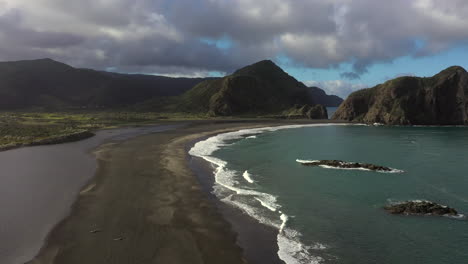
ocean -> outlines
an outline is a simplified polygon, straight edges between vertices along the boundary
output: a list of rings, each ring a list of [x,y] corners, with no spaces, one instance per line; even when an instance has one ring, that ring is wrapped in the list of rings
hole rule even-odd
[[[218,135],[197,143],[190,151],[191,155],[203,158],[213,165],[215,177],[214,193],[218,199],[241,210],[262,224],[274,227],[277,231],[278,255],[286,264],[299,263],[447,263],[454,264],[468,263],[468,220],[461,214],[468,214],[468,127],[399,127],[329,124],[306,125],[244,130]],[[429,200],[455,208],[461,215],[457,217],[416,216],[390,215],[382,209],[387,204],[409,200]],[[325,160],[330,159],[368,163],[395,168],[394,173],[303,166],[296,160]]]

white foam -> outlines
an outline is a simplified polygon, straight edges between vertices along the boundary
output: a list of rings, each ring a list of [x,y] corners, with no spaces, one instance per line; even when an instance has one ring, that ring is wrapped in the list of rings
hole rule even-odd
[[[274,212],[278,210],[277,209],[279,206],[275,203],[274,203],[267,201],[260,199],[262,198],[255,197],[256,200],[260,202],[261,205],[270,210]]]
[[[345,170],[356,170],[367,171],[371,171],[370,169],[364,168],[345,168],[337,167],[326,165],[319,165],[319,167],[330,169]],[[378,172],[380,172],[379,170]]]
[[[222,195],[226,190],[233,192],[238,195],[249,196],[253,196],[255,200],[260,201],[261,205],[267,208],[272,211],[275,211],[281,207],[276,202],[276,197],[270,194],[248,189],[238,188],[239,182],[235,180],[236,175],[236,171],[230,170],[226,168],[227,163],[217,158],[209,156],[210,157],[202,157],[206,160],[214,165],[215,165],[215,180],[216,184],[225,188],[220,190],[216,188],[215,194],[217,194],[220,199],[223,199]]]
[[[406,171],[393,168],[389,168],[392,170],[390,171],[379,171],[377,172],[384,173],[403,173]]]
[[[277,240],[279,247],[278,255],[285,263],[292,264],[304,264],[308,263],[317,264],[322,262],[324,260],[320,257],[311,255],[309,250],[322,250],[327,249],[325,245],[318,243],[312,246],[307,246],[303,244],[300,240],[301,234],[297,231],[286,227],[288,222],[289,218],[286,214],[282,213],[280,217],[281,221],[282,220],[277,238]]]
[[[280,225],[280,223],[275,219],[266,217],[259,212],[256,208],[245,203],[240,202],[233,199],[231,195],[220,200],[224,202],[240,209],[247,214],[258,221],[259,223],[279,229]]]
[[[317,163],[321,161],[317,160],[306,160],[296,159],[296,162],[301,163],[307,163],[305,164],[310,163]]]
[[[243,175],[242,175],[246,181],[250,183],[254,183],[254,182],[251,177],[251,175],[247,170],[245,171],[244,171]]]
[[[346,170],[353,170],[370,171],[374,171],[366,168],[344,168],[331,166],[325,165],[319,165],[320,167],[329,169]],[[388,171],[381,170],[377,170],[374,172],[383,173],[404,173],[404,171],[402,170],[391,168],[390,169],[392,170]]]
[[[411,202],[418,203],[434,203],[428,200],[414,199],[416,200],[410,200]],[[406,203],[404,202],[398,202],[401,203]]]
[[[299,238],[301,234],[291,229],[287,228],[283,228],[283,231],[278,234],[277,238],[277,242],[279,247],[278,254],[279,258],[288,264],[318,264],[324,261],[322,257],[310,255],[310,250],[322,250],[326,248],[325,246],[320,244],[312,246],[306,246],[300,242]]]
[[[257,138],[257,136],[254,135],[246,137],[246,139],[253,139]]]
[[[280,218],[282,222],[280,228],[279,233],[282,233],[283,230],[286,225],[287,222],[289,218],[287,215],[282,213],[280,217]]]
[[[280,130],[297,128],[306,127],[313,127],[336,126],[341,126],[362,125],[360,124],[325,124],[314,124],[292,125],[280,126],[272,127],[268,127],[248,129],[244,129],[237,131],[225,133],[214,136],[202,141],[196,143],[189,152],[190,155],[199,157],[208,156],[212,154],[221,147],[228,145],[226,142],[228,140],[241,139],[243,135],[250,134],[261,134],[267,132],[271,132]]]
[[[241,174],[227,168],[227,162],[212,156],[211,155],[222,147],[230,145],[226,142],[233,140],[242,139],[244,135],[248,134],[253,135],[246,138],[255,138],[256,136],[251,134],[258,134],[286,129],[306,127],[341,126],[346,126],[352,124],[305,124],[303,125],[293,125],[247,129],[217,135],[196,143],[189,152],[190,155],[202,158],[212,164],[215,168],[215,181],[214,192],[220,200],[233,206],[239,208],[261,223],[278,229],[278,256],[288,264],[305,263],[318,263],[323,259],[311,255],[308,250],[319,249],[324,249],[324,245],[318,244],[311,246],[305,246],[299,241],[300,233],[292,229],[286,227],[288,216],[280,211],[278,216],[278,209],[282,207],[277,203],[276,197],[272,195],[249,189],[244,189],[240,183],[235,179]],[[246,170],[242,175],[247,182],[252,183],[254,182]],[[250,202],[257,201],[267,210],[262,210]]]
[[[468,218],[463,214],[458,214],[456,215],[444,215],[444,216],[457,220],[465,220]]]

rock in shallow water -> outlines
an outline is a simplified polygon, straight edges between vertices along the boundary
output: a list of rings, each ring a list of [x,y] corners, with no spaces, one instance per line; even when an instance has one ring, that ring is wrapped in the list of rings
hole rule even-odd
[[[455,209],[429,201],[407,201],[400,203],[393,204],[383,207],[386,211],[392,214],[413,215],[435,215],[440,216],[447,215],[454,216],[459,214]]]
[[[347,162],[339,160],[317,160],[319,161],[302,162],[300,163],[306,166],[319,166],[321,165],[328,166],[336,168],[355,169],[366,169],[374,171],[385,171],[389,172],[394,170],[391,168],[367,163]]]

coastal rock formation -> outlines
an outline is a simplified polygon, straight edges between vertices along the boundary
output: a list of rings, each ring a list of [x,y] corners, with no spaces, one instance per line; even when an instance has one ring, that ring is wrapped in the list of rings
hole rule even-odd
[[[463,125],[468,124],[468,119],[467,115],[468,111],[468,74],[462,67],[454,66],[445,70],[430,78],[404,77],[397,78],[371,88],[358,91],[351,94],[341,105],[332,118],[333,119],[362,122],[371,123],[381,123],[393,125]]]
[[[366,163],[348,162],[343,161],[339,160],[326,160],[306,161],[298,160],[299,163],[306,166],[326,166],[335,168],[352,169],[364,169],[373,171],[390,172],[394,171],[394,169],[387,167],[371,164]]]
[[[199,84],[192,89],[181,96],[176,104],[174,111],[207,113],[212,116],[220,116],[243,115],[247,116],[270,115],[281,115],[292,108],[298,109],[304,107],[304,113],[301,118],[316,118],[327,119],[326,111],[323,111],[324,107],[314,108],[318,104],[313,95],[314,91],[307,87],[285,72],[272,61],[265,60],[243,68],[238,70],[231,75],[225,77],[220,79],[205,81]]]
[[[455,209],[429,201],[422,201],[419,200],[415,201],[408,201],[400,203],[393,204],[383,207],[386,211],[392,214],[411,215],[433,215],[442,216],[444,215],[455,216],[459,213]]]

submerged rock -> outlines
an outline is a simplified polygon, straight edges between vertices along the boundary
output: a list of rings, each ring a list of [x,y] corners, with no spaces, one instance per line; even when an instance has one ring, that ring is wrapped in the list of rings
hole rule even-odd
[[[348,162],[343,161],[339,160],[318,160],[316,161],[299,161],[302,165],[309,166],[327,166],[335,168],[354,169],[365,169],[375,171],[382,171],[389,172],[394,171],[394,169],[387,167],[371,164],[366,163]]]
[[[458,212],[454,209],[447,206],[428,201],[405,201],[407,202],[398,203],[385,206],[384,209],[388,212],[392,214],[411,215],[434,215],[441,216],[445,215],[454,216],[458,215]]]

